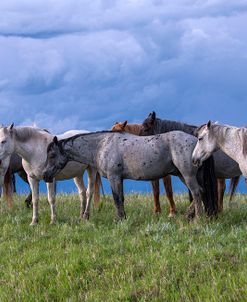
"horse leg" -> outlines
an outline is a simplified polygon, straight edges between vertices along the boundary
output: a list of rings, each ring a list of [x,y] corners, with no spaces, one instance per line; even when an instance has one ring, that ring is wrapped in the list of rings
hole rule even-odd
[[[174,217],[177,212],[176,206],[173,197],[173,192],[172,187],[171,176],[169,175],[165,176],[167,177],[163,177],[163,181],[166,192],[167,197],[170,205],[169,212],[168,218],[169,217]]]
[[[88,171],[88,186],[86,196],[87,194],[87,202],[85,211],[83,215],[83,219],[89,220],[90,211],[90,207],[93,193],[94,193],[94,186],[96,179],[96,175],[97,171],[96,170],[89,167],[87,171]]]
[[[189,189],[188,191],[189,195],[189,200],[191,204],[193,202],[193,198],[191,193]]]
[[[201,189],[195,176],[185,176],[184,179],[186,185],[189,189],[192,195],[193,199],[193,201],[189,208],[191,210],[194,206],[195,214],[195,218],[199,218],[202,215],[203,211],[202,202]],[[189,214],[190,216],[190,213]]]
[[[152,182],[151,180],[153,192],[154,198],[154,212],[157,213],[161,213],[161,209],[160,205],[159,196],[160,192],[159,187],[159,180],[153,180]]]
[[[38,211],[39,193],[39,181],[29,176],[28,177],[29,185],[30,185],[32,193],[33,212],[33,214],[32,221],[30,225],[37,225],[38,221]]]
[[[29,209],[32,205],[32,193],[30,192],[26,198],[25,201],[27,209],[28,207]]]
[[[23,169],[19,171],[18,174],[22,179],[25,182],[29,185],[29,184],[28,180],[27,175],[24,169]],[[25,202],[27,207],[30,208],[32,205],[32,195],[31,191],[27,197],[26,196]]]
[[[46,186],[47,184],[48,197],[48,201],[50,205],[51,213],[51,220],[50,224],[54,224],[56,221],[56,213],[55,196],[55,181],[51,182],[53,183],[47,183]]]
[[[232,201],[232,199],[236,191],[236,189],[239,183],[240,177],[241,176],[239,176],[231,178],[230,186],[230,190],[229,203],[233,202]]]
[[[112,191],[113,196],[116,208],[117,208],[117,219],[121,219],[125,218],[126,220],[126,216],[124,208],[124,203],[123,184],[123,180],[119,177],[108,177]]]
[[[8,168],[4,177],[4,181],[3,182],[4,184],[3,189],[3,193],[4,197],[7,201],[8,208],[12,208],[13,206],[13,196],[12,179],[12,173],[10,169]],[[1,181],[2,183],[2,180]]]
[[[80,218],[83,218],[83,216],[86,206],[86,188],[83,181],[83,175],[85,171],[86,170],[84,170],[82,175],[74,178],[74,181],[78,191],[80,202]]]
[[[217,185],[218,201],[218,211],[221,212],[223,211],[223,205],[224,193],[226,188],[225,179],[217,179]]]
[[[94,184],[94,189],[93,187],[94,193],[94,208],[98,208],[99,207],[100,197],[100,187],[102,187],[102,183],[100,174],[97,171],[96,174]]]

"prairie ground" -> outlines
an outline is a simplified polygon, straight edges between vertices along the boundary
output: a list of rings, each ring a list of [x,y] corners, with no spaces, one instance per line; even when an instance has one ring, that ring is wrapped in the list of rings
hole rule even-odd
[[[105,197],[98,209],[92,209],[89,221],[79,221],[79,203],[77,195],[59,195],[57,199],[57,225],[49,225],[50,213],[45,195],[40,198],[40,224],[35,227],[29,226],[32,212],[24,206],[24,196],[15,196],[14,208],[10,211],[2,200],[0,206],[0,301],[159,301],[239,301],[247,301],[247,196],[237,194],[231,206],[225,201],[225,211],[217,219],[211,220],[204,218],[199,222],[189,223],[184,216],[188,202],[187,195],[176,195],[175,198],[179,212],[176,218],[167,218],[167,201],[162,197],[162,214],[154,215],[152,195],[127,194],[125,206],[128,219],[115,223],[115,209],[110,195]]]

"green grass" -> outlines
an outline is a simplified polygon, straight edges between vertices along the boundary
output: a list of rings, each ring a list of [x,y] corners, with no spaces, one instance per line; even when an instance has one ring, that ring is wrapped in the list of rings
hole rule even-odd
[[[184,216],[188,202],[186,195],[175,195],[179,212],[175,219],[167,218],[167,202],[162,200],[163,213],[158,216],[152,213],[153,202],[151,195],[127,195],[125,207],[128,218],[124,222],[115,223],[115,208],[109,195],[101,205],[100,210],[92,210],[89,222],[81,222],[79,218],[79,203],[76,195],[60,195],[57,200],[58,221],[55,226],[49,225],[50,217],[49,207],[45,197],[40,198],[40,224],[36,227],[30,227],[31,211],[24,206],[24,197],[15,197],[15,205],[13,210],[8,209],[3,201],[0,205],[0,301],[158,301],[247,301],[247,196],[237,195],[231,208],[227,205],[223,214],[216,220],[209,221],[205,218],[196,223],[189,223]]]

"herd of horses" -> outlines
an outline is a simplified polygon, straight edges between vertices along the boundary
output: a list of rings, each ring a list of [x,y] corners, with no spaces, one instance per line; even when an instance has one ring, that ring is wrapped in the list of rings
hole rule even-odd
[[[77,187],[80,201],[80,218],[89,219],[91,202],[93,194],[96,204],[99,200],[101,181],[101,176],[106,177],[110,184],[117,212],[117,219],[125,218],[123,179],[151,180],[154,198],[154,211],[157,213],[161,212],[159,182],[159,178],[163,180],[169,204],[169,217],[174,216],[177,211],[173,196],[171,175],[178,176],[188,188],[191,202],[187,214],[190,219],[199,218],[204,211],[209,216],[215,215],[223,210],[223,199],[226,179],[231,179],[230,198],[231,200],[241,175],[247,176],[247,164],[245,160],[247,153],[247,148],[244,143],[247,132],[246,128],[239,128],[214,124],[210,122],[200,127],[174,121],[158,119],[153,111],[141,124],[115,123],[111,130],[92,132],[72,130],[56,137],[46,130],[33,127],[12,125],[0,128],[0,186],[3,186],[9,206],[12,202],[12,174],[17,173],[30,185],[31,193],[27,199],[27,204],[33,203],[33,215],[31,225],[38,224],[39,183],[42,179],[46,182],[51,213],[51,224],[56,222],[55,186],[56,180],[73,179]],[[84,186],[83,175],[87,169],[88,175],[88,187]]]

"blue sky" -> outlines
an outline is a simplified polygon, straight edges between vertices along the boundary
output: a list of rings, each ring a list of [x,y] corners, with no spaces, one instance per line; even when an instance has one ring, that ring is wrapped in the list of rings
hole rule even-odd
[[[199,124],[211,119],[224,123],[239,125],[247,125],[246,109],[247,101],[247,0],[223,0],[196,1],[188,0],[125,0],[90,1],[66,0],[53,1],[37,0],[1,0],[0,5],[0,122],[6,124],[13,122],[17,125],[28,125],[35,124],[56,133],[60,133],[70,129],[78,129],[97,130],[110,128],[115,121],[127,119],[131,122],[141,122],[150,111],[155,110],[160,117]]]

